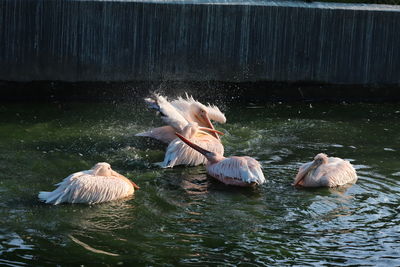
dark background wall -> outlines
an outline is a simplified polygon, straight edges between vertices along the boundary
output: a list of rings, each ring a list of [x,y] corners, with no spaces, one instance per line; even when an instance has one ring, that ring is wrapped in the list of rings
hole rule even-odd
[[[11,81],[36,81],[40,80],[63,81],[146,81],[179,80],[202,81],[210,80],[230,82],[269,81],[293,82],[298,81],[338,84],[359,84],[363,85],[378,84],[400,85],[400,7],[292,2],[252,1],[231,4],[219,1],[188,1],[181,3],[174,1],[153,1],[147,2],[119,1],[25,0],[0,0],[0,80]]]

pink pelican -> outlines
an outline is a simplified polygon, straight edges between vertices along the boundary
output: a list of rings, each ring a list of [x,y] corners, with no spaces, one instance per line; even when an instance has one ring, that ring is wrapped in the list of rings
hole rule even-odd
[[[210,120],[213,120],[222,123],[226,122],[225,115],[220,111],[218,107],[210,105],[206,106],[190,97],[187,94],[185,99],[181,97],[170,102],[164,97],[155,93],[152,97],[144,99],[149,107],[158,111],[161,115],[164,122],[168,125],[152,129],[147,132],[136,134],[136,136],[144,136],[154,138],[168,144],[176,139],[175,132],[182,133],[183,129],[188,123],[195,122],[201,127],[206,127],[214,129],[214,127]],[[219,136],[215,133],[211,133],[215,138],[219,139]]]
[[[38,196],[40,200],[46,203],[55,205],[66,202],[69,203],[86,203],[91,204],[115,200],[127,197],[133,194],[135,189],[140,189],[135,183],[124,176],[112,170],[110,164],[103,162],[102,163],[98,163],[89,170],[74,173],[67,177],[61,182],[57,184],[58,186],[53,192],[40,192]]]
[[[239,186],[246,186],[259,185],[265,183],[265,178],[262,171],[260,163],[256,160],[248,156],[240,157],[235,156],[226,158],[220,154],[206,150],[190,141],[180,134],[176,133],[179,138],[189,146],[201,153],[207,158],[206,168],[209,175],[215,178],[225,184]]]
[[[187,146],[183,141],[176,137],[168,146],[163,163],[160,165],[165,168],[180,165],[195,166],[207,163],[207,158],[201,154]],[[203,127],[199,127],[196,122],[192,122],[185,126],[182,132],[183,136],[188,139],[195,144],[200,145],[213,152],[223,155],[224,151],[224,147],[218,139],[206,132],[213,132],[218,134],[223,135],[223,133],[214,129]]]
[[[325,153],[320,153],[315,156],[314,161],[303,164],[299,169],[299,171],[294,181],[294,186],[313,187],[332,187],[341,186],[350,183],[355,183],[357,180],[357,175],[355,170],[352,165],[348,161],[335,157],[328,157]]]

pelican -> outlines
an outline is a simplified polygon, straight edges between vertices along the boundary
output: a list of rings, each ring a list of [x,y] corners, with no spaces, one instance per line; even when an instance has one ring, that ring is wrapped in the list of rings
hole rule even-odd
[[[224,149],[218,136],[221,132],[215,130],[209,118],[207,107],[187,96],[187,99],[180,98],[170,103],[165,97],[158,95],[153,95],[153,98],[145,99],[149,107],[160,112],[163,120],[168,126],[156,128],[146,133],[137,134],[137,136],[147,136],[155,138],[169,144],[164,160],[160,165],[163,167],[172,167],[176,165],[187,165],[194,166],[206,163],[207,160],[200,154],[187,148],[179,139],[177,139],[174,133],[179,132],[196,144],[207,147],[211,151],[223,155]],[[210,110],[213,110],[214,117],[219,117],[214,114],[220,113],[220,119],[225,121],[225,116],[220,112],[218,108],[209,106]],[[175,103],[176,107],[172,105]],[[204,131],[210,132],[210,134]]]
[[[133,194],[135,189],[139,189],[139,187],[133,182],[124,176],[112,170],[110,164],[103,162],[93,165],[92,169],[74,173],[67,177],[61,183],[55,184],[58,186],[53,192],[40,192],[38,196],[40,200],[46,203],[56,205],[62,203],[86,203],[91,204],[105,202],[119,199],[127,197]]]
[[[265,183],[265,178],[262,171],[260,163],[256,160],[248,156],[240,157],[235,156],[226,158],[220,154],[206,150],[190,141],[180,134],[176,133],[179,138],[189,146],[201,153],[207,158],[207,162],[206,167],[208,174],[225,184],[239,186],[246,186],[259,185]]]
[[[178,138],[176,138],[168,145],[164,160],[161,166],[165,168],[169,167],[173,167],[179,165],[196,166],[202,164],[206,164],[207,160],[202,154],[192,149],[186,145],[183,141]],[[210,132],[214,132],[218,134],[223,135],[223,133],[214,129],[203,127],[199,127],[196,122],[192,122],[183,128],[182,134],[184,137],[190,140],[195,144],[200,145],[213,152],[223,155],[224,151],[224,148],[220,141],[213,136],[207,133],[206,131]]]
[[[145,101],[148,105],[149,108],[157,110],[161,115],[164,122],[169,125],[152,129],[147,132],[136,134],[136,136],[144,136],[154,138],[168,144],[176,139],[175,132],[182,133],[184,127],[191,122],[196,122],[199,126],[214,129],[214,127],[210,120],[213,120],[222,123],[226,122],[225,115],[220,111],[218,107],[210,105],[206,106],[190,97],[186,93],[186,99],[181,97],[170,102],[164,97],[155,93],[153,96],[145,99]],[[215,133],[211,133],[215,138],[219,139],[219,136]]]
[[[340,186],[351,183],[355,183],[357,180],[357,175],[355,170],[352,165],[348,161],[335,157],[328,157],[325,153],[320,153],[315,156],[313,161],[303,164],[299,169],[299,171],[295,178],[293,186],[314,187],[333,187]]]

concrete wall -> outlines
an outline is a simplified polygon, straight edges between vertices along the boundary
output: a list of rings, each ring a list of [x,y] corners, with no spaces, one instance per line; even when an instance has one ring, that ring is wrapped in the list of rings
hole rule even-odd
[[[390,84],[400,85],[400,6],[357,5],[264,1],[205,1],[127,1],[31,0],[0,0],[0,80],[17,81],[49,80],[72,81],[190,80],[195,81],[213,80],[234,82],[257,81],[294,81],[323,82],[337,84]]]

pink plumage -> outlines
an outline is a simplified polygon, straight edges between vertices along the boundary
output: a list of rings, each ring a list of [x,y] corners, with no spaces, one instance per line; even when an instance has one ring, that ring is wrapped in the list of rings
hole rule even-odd
[[[300,167],[295,179],[293,185],[297,186],[310,187],[332,187],[341,186],[347,184],[352,184],[356,183],[357,179],[357,175],[355,170],[351,163],[345,160],[335,157],[329,157],[325,154],[321,153],[316,155],[313,161],[304,164]]]
[[[195,144],[178,133],[175,134],[189,146],[205,156],[207,160],[206,168],[209,175],[215,178],[225,184],[239,186],[245,186],[260,185],[266,181],[259,162],[252,158],[247,156],[241,157],[237,157],[235,156],[226,158],[218,153],[207,150]]]
[[[144,136],[154,138],[168,144],[176,138],[174,134],[175,132],[182,133],[185,126],[186,126],[190,123],[196,123],[201,127],[207,127],[213,129],[215,129],[210,120],[213,120],[224,124],[226,121],[225,115],[220,111],[218,107],[210,105],[206,106],[186,95],[186,99],[181,97],[172,101],[168,101],[167,98],[157,94],[152,95],[154,96],[144,99],[148,106],[148,107],[155,110],[160,114],[162,119],[167,125],[162,127],[155,128],[143,133],[136,134],[136,136]],[[219,139],[218,135],[212,134],[215,138]]]
[[[119,199],[127,197],[133,194],[135,189],[139,189],[139,187],[133,182],[124,176],[112,170],[110,164],[102,162],[104,163],[98,163],[90,170],[83,171],[72,174],[66,178],[61,182],[56,185],[58,186],[53,192],[40,192],[38,196],[40,200],[46,203],[56,205],[62,203],[84,203],[91,204],[105,202]]]
[[[207,160],[202,154],[186,145],[183,141],[178,138],[176,138],[168,145],[164,160],[161,166],[164,167],[173,167],[177,165],[195,166],[203,164],[206,164]],[[190,123],[183,129],[183,136],[188,139],[195,144],[203,147],[210,151],[218,153],[223,155],[224,151],[224,148],[220,141],[213,136],[204,131],[212,131],[217,133],[222,134],[221,132],[211,129],[200,127],[195,123]]]

